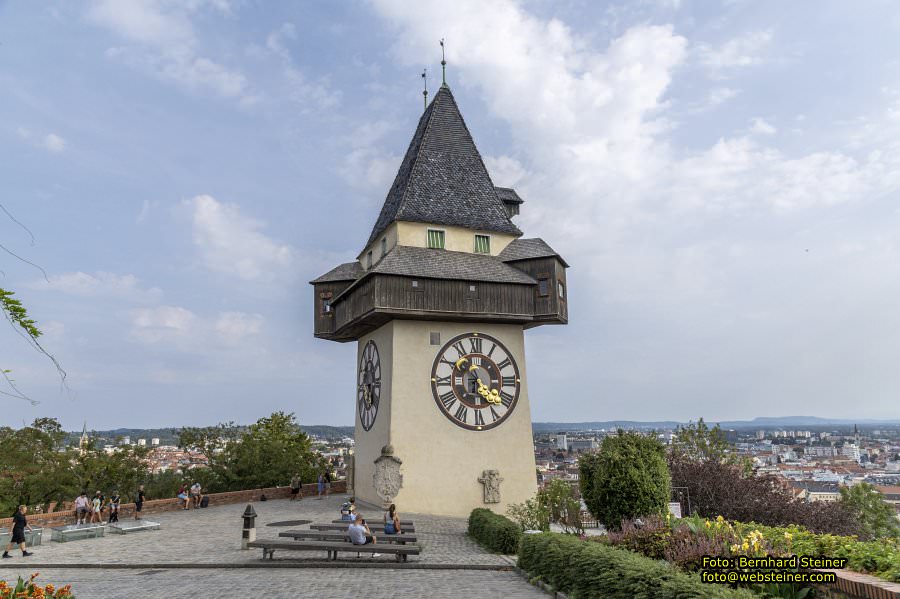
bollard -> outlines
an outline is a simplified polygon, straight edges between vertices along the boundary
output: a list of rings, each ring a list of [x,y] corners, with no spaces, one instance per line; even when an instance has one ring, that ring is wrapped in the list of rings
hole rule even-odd
[[[248,544],[256,539],[255,519],[257,515],[251,504],[248,504],[243,514],[243,521],[242,542],[241,549],[245,550],[249,549]]]

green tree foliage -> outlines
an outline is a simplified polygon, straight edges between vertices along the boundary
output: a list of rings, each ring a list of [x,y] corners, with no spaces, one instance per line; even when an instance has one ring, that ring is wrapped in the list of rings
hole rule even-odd
[[[713,461],[723,463],[735,463],[737,459],[733,451],[733,446],[726,440],[725,435],[718,424],[711,428],[707,425],[702,417],[697,422],[678,427],[672,446],[672,450],[696,461]]]
[[[617,435],[605,438],[598,453],[584,455],[579,459],[580,482],[582,496],[590,512],[602,523],[609,528],[618,528],[623,519],[663,513],[670,498],[671,482],[666,463],[664,446],[654,438],[620,430]]]
[[[839,503],[846,509],[854,515],[858,523],[861,536],[868,538],[900,537],[900,522],[897,518],[895,508],[884,501],[884,496],[868,483],[861,483],[850,487],[844,487],[840,489],[841,497]]]
[[[534,530],[549,531],[551,522],[560,525],[565,533],[583,533],[584,529],[581,517],[581,508],[580,501],[574,496],[572,485],[562,480],[554,479],[546,486],[538,490],[535,496],[520,504],[513,504],[508,507],[507,514],[510,518],[518,523],[523,530]]]
[[[315,482],[318,473],[325,468],[326,464],[322,456],[313,450],[309,437],[302,431],[293,414],[286,414],[280,411],[259,420],[242,431],[231,423],[200,429],[185,429],[179,436],[179,443],[184,447],[195,447],[201,450],[209,460],[209,478],[206,488],[212,491],[224,491],[274,486],[287,484],[295,473],[299,473],[305,483]]]

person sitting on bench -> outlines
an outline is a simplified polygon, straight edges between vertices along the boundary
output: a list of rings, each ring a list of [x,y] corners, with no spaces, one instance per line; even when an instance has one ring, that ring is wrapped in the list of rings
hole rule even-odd
[[[351,497],[348,501],[342,504],[341,509],[341,520],[350,521],[355,521],[357,518],[355,502],[355,497]]]
[[[400,522],[400,518],[397,512],[394,504],[391,504],[388,511],[384,515],[384,534],[402,534]]]
[[[352,544],[356,545],[377,544],[377,539],[372,533],[362,515],[358,515],[356,520],[348,526],[348,533]],[[380,557],[380,553],[373,553],[371,557]]]

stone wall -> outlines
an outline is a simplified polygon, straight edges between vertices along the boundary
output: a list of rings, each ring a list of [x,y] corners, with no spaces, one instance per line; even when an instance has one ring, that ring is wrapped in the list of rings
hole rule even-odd
[[[245,503],[259,501],[263,494],[269,499],[281,499],[290,497],[290,487],[275,487],[269,488],[207,494],[211,506]],[[75,510],[64,510],[50,513],[34,514],[28,514],[28,523],[34,527],[52,527],[75,523],[76,515]],[[148,500],[144,502],[142,514],[147,515],[181,509],[182,503],[178,498]],[[123,503],[120,507],[120,519],[133,518],[135,503]],[[346,489],[346,481],[337,481],[332,483],[331,493],[336,494],[344,493]],[[303,484],[303,494],[307,497],[317,494],[317,484]],[[0,522],[0,529],[6,529],[12,524],[12,518],[2,518]],[[109,512],[104,511],[104,520]]]

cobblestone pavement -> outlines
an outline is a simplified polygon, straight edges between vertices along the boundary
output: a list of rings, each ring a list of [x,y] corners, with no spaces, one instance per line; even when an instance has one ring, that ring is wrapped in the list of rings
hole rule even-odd
[[[48,570],[40,573],[38,582],[58,584],[72,583],[77,599],[119,599],[131,597],[143,599],[230,598],[266,597],[276,599],[293,597],[373,599],[420,598],[437,599],[467,597],[516,599],[520,598],[547,599],[548,595],[529,584],[515,572],[443,570],[336,569],[303,569],[130,570]],[[10,578],[11,571],[0,570],[0,577]]]
[[[24,559],[15,551],[15,560],[3,560],[0,577],[9,580],[41,570],[40,581],[72,584],[79,597],[119,597],[139,593],[141,597],[247,597],[257,588],[270,596],[349,597],[456,597],[475,592],[484,597],[546,597],[513,571],[465,570],[466,566],[507,567],[513,563],[510,558],[488,553],[465,535],[466,519],[402,513],[403,519],[413,519],[422,555],[409,558],[411,564],[462,566],[452,570],[403,570],[390,568],[394,557],[361,558],[367,562],[382,562],[386,568],[277,568],[153,569],[156,564],[223,564],[260,565],[261,550],[240,551],[242,516],[245,503],[198,510],[148,514],[145,519],[162,523],[162,530],[117,535],[109,533],[103,538],[58,543],[49,541],[49,531],[45,531],[44,544],[33,549],[36,556]],[[268,527],[267,523],[301,519],[326,523],[338,517],[343,495],[323,499],[307,498],[297,502],[282,500],[253,503],[257,514],[257,540],[277,539],[279,532],[299,527]],[[326,557],[313,552],[275,553],[277,562],[298,562],[309,567]],[[63,565],[84,563],[138,566],[130,569],[65,569]],[[381,512],[360,510],[372,521],[380,521]],[[41,563],[59,565],[57,569],[40,568]]]

